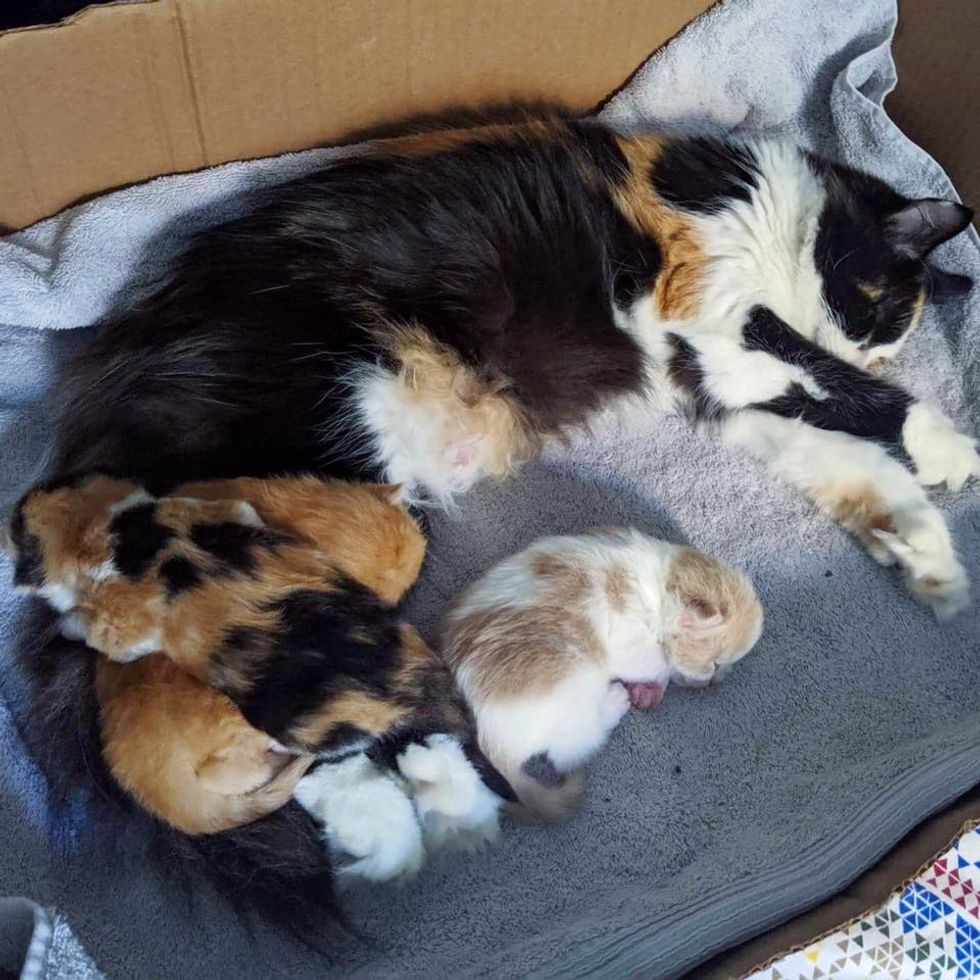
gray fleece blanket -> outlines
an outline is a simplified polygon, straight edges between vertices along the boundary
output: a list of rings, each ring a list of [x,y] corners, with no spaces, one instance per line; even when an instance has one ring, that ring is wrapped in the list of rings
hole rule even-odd
[[[43,781],[19,744],[13,723],[22,686],[9,664],[3,671],[0,734],[4,763],[0,778],[0,891],[58,907],[102,971],[115,977],[424,977],[677,976],[718,951],[838,891],[921,819],[980,781],[980,621],[975,610],[941,627],[847,537],[747,460],[729,457],[708,433],[692,432],[682,420],[651,417],[638,423],[603,422],[593,437],[551,455],[507,484],[482,486],[462,500],[458,515],[435,515],[429,566],[410,613],[428,631],[447,600],[496,560],[542,535],[620,522],[691,543],[749,569],[767,609],[767,630],[759,647],[719,689],[671,691],[658,711],[630,715],[590,772],[591,793],[583,814],[558,829],[507,826],[499,845],[481,854],[439,858],[404,888],[358,889],[349,902],[367,938],[338,940],[334,964],[262,931],[250,936],[220,902],[208,896],[173,896],[154,867],[59,861],[47,841]],[[896,16],[894,0],[727,0],[657,54],[603,112],[618,125],[781,133],[886,178],[911,195],[952,195],[942,169],[896,130],[881,106],[895,79],[889,46]],[[0,242],[0,323],[6,323],[0,381],[3,503],[8,504],[39,468],[47,435],[44,396],[52,365],[85,334],[55,332],[84,325],[132,297],[131,279],[163,265],[181,234],[235,213],[240,190],[303,172],[330,156],[327,150],[159,180],[98,199]],[[975,290],[933,307],[895,374],[907,385],[980,432],[980,293]],[[977,487],[940,499],[974,580],[980,579],[980,510]],[[971,231],[936,256],[943,268],[976,278],[980,270],[977,238]],[[19,612],[5,585],[0,593],[3,638],[11,642]],[[176,218],[176,227],[147,253],[145,243]]]

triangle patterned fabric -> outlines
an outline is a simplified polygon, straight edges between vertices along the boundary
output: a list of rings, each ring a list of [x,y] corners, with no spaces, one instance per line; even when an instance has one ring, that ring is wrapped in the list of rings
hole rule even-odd
[[[980,977],[980,827],[971,827],[964,832],[945,853],[921,870],[917,876],[892,893],[884,904],[802,948],[788,952],[746,976],[745,980],[816,980],[821,977],[842,980],[929,978],[935,980]]]

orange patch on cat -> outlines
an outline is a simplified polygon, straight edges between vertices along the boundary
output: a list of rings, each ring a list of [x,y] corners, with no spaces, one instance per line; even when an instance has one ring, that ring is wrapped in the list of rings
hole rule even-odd
[[[530,118],[518,123],[495,123],[454,128],[434,129],[419,133],[379,140],[368,147],[368,153],[409,157],[418,157],[450,152],[476,143],[498,143],[504,141],[545,141],[562,136],[562,127],[559,122]]]
[[[446,442],[471,443],[476,457],[473,462],[488,474],[500,477],[506,476],[537,451],[539,443],[529,428],[515,399],[510,396],[505,382],[481,378],[470,368],[463,364],[455,351],[438,343],[421,327],[395,327],[385,324],[378,327],[378,337],[399,364],[397,379],[405,403],[422,407],[428,412],[451,421],[451,431]]]
[[[824,512],[861,538],[867,540],[872,530],[895,531],[892,517],[876,489],[870,484],[862,484],[842,486],[835,484],[818,490],[814,495],[814,499]]]
[[[706,259],[699,236],[689,217],[670,207],[656,194],[650,176],[664,145],[660,138],[648,136],[618,138],[618,142],[629,163],[629,174],[624,186],[611,188],[619,209],[637,229],[657,241],[661,249],[663,264],[657,276],[653,291],[653,300],[659,316],[666,320],[686,320],[695,318],[700,310]]]

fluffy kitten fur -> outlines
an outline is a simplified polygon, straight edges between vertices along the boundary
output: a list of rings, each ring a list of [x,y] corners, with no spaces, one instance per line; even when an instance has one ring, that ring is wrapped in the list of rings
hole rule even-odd
[[[514,123],[445,130],[381,142],[298,180],[255,194],[244,217],[201,234],[147,299],[106,326],[97,342],[65,372],[55,469],[62,473],[107,468],[147,483],[244,473],[258,475],[309,468],[379,477],[443,501],[485,475],[501,475],[598,411],[640,396],[682,405],[718,422],[728,442],[757,456],[857,536],[879,562],[898,565],[913,592],[944,615],[966,603],[969,589],[943,519],[918,484],[946,484],[954,491],[980,470],[975,444],[939,412],[867,370],[897,355],[926,303],[927,253],[968,226],[970,211],[951,201],[905,199],[880,181],[768,138],[732,142],[659,136],[620,136],[598,123],[543,112]],[[919,482],[886,449],[907,451]]]
[[[578,768],[602,746],[630,706],[652,707],[670,682],[701,686],[718,679],[756,644],[762,629],[763,613],[751,583],[742,573],[694,550],[652,539],[630,529],[544,539],[497,565],[461,595],[450,610],[443,628],[442,651],[475,715],[482,749],[516,790],[523,806],[538,818],[565,818],[582,797],[585,782]],[[564,778],[558,786],[541,783],[524,767],[543,754]]]
[[[409,627],[399,622],[394,604],[418,575],[426,545],[412,518],[396,504],[397,490],[305,478],[219,481],[182,487],[179,496],[156,499],[132,483],[97,475],[68,485],[35,489],[17,507],[12,524],[16,584],[42,595],[64,613],[67,628],[106,656],[123,663],[162,649],[193,678],[216,689],[206,692],[188,678],[178,686],[189,699],[180,709],[197,728],[166,737],[165,745],[182,749],[168,767],[147,767],[154,757],[133,756],[158,737],[175,695],[173,675],[157,664],[143,669],[143,680],[159,682],[147,702],[139,698],[134,679],[103,666],[98,681],[107,756],[116,778],[151,809],[179,826],[188,826],[191,799],[167,804],[179,776],[203,804],[223,790],[253,797],[238,803],[253,814],[263,809],[255,791],[270,805],[281,802],[315,754],[339,763],[317,769],[297,797],[305,806],[331,804],[328,833],[337,850],[358,857],[354,872],[377,878],[418,868],[423,843],[410,802],[400,806],[412,826],[373,828],[323,796],[322,787],[356,770],[359,798],[388,801],[403,790],[372,763],[346,759],[367,749],[410,785],[430,840],[458,836],[484,839],[494,833],[499,799],[511,790],[475,748],[469,716],[444,666]],[[220,815],[197,813],[197,825],[235,817],[226,804]],[[200,713],[218,710],[210,728]],[[397,846],[389,839],[395,828],[402,835]]]

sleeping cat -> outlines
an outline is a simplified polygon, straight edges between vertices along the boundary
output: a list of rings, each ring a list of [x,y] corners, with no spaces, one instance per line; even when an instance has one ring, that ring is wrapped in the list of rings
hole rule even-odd
[[[35,489],[17,506],[11,528],[16,584],[40,595],[64,613],[64,628],[107,656],[122,663],[161,650],[190,675],[226,694],[250,724],[272,738],[274,753],[318,756],[336,765],[319,765],[295,794],[302,804],[329,806],[328,833],[337,850],[358,857],[352,872],[378,878],[416,869],[422,858],[422,840],[412,805],[386,769],[408,782],[430,841],[486,839],[496,831],[498,804],[511,790],[475,748],[470,718],[444,666],[408,626],[399,622],[394,604],[418,575],[425,549],[424,539],[390,487],[366,487],[309,478],[219,481],[180,488],[183,495],[156,499],[133,483],[97,475],[70,484]],[[349,783],[356,772],[356,794],[325,794],[325,786]],[[367,749],[379,759],[380,768],[360,756]],[[359,812],[344,815],[345,800]]]
[[[443,130],[375,143],[300,179],[253,194],[244,217],[198,235],[165,282],[105,326],[95,344],[64,371],[55,475],[106,468],[155,487],[190,478],[319,470],[405,483],[411,493],[444,501],[484,476],[504,474],[601,410],[641,397],[681,404],[717,422],[727,442],[758,457],[856,535],[878,562],[898,565],[910,589],[943,616],[965,605],[969,587],[945,523],[919,484],[960,487],[980,470],[975,444],[937,410],[868,371],[896,356],[920,320],[927,297],[926,255],[969,225],[970,210],[952,201],[906,199],[880,181],[766,137],[734,142],[654,135],[621,136],[597,122],[543,112],[512,122]],[[918,479],[887,453],[892,446],[909,454]]]
[[[614,529],[578,536],[545,538],[495,566],[454,601],[444,623],[441,649],[475,715],[481,748],[516,790],[523,808],[541,819],[565,818],[585,793],[581,765],[601,748],[630,706],[655,707],[670,682],[701,686],[719,679],[756,644],[762,629],[763,613],[751,583],[741,572],[696,551],[647,537],[634,530]],[[538,781],[526,768],[543,755],[564,779],[557,786]]]

